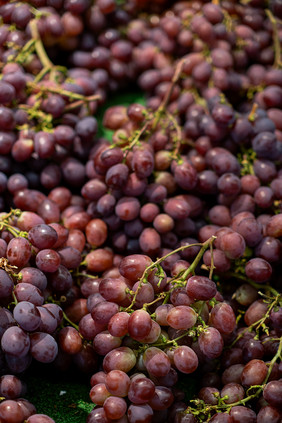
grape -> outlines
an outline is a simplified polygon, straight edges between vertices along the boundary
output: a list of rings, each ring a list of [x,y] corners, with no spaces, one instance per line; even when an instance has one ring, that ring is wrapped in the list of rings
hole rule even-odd
[[[128,392],[128,398],[132,403],[140,405],[145,404],[151,399],[155,392],[155,386],[153,382],[149,379],[144,377],[140,377],[140,378],[133,379],[130,384]]]
[[[128,320],[128,331],[129,335],[135,339],[141,339],[147,336],[149,333],[151,329],[152,325],[152,321],[150,316],[149,313],[144,310],[135,310],[130,316]]]
[[[176,220],[181,219],[183,219],[189,216],[190,212],[190,208],[188,203],[186,202],[184,197],[179,196],[177,197],[173,197],[167,200],[165,204],[164,205],[164,211],[172,218]]]
[[[44,273],[39,270],[39,269],[32,267],[26,267],[21,269],[20,274],[22,277],[21,282],[24,283],[29,283],[37,287],[39,290],[44,291],[44,290],[47,286],[47,279]]]
[[[197,175],[196,171],[190,164],[186,163],[184,163],[184,164],[176,166],[174,173],[175,180],[179,186],[183,189],[188,191],[189,190],[193,189],[196,185],[197,181]]]
[[[26,419],[32,415],[36,413],[36,410],[33,404],[32,404],[28,401],[26,399],[20,398],[16,400],[17,403],[20,407],[23,413],[24,417],[24,419]]]
[[[94,219],[90,221],[89,221],[85,229],[87,242],[89,242],[92,246],[96,246],[96,247],[100,246],[104,243],[107,238],[107,227],[105,223],[100,219]]]
[[[40,322],[38,328],[39,332],[45,332],[51,334],[55,331],[58,325],[57,320],[53,313],[47,309],[43,307],[37,307],[40,317]]]
[[[267,223],[266,231],[268,236],[271,237],[277,238],[281,236],[282,226],[281,227],[282,220],[281,218],[282,214],[278,214],[276,215],[271,217],[271,218],[268,224]]]
[[[112,350],[120,346],[122,342],[120,338],[112,336],[108,331],[102,331],[96,335],[93,341],[93,346],[96,353],[100,355],[105,355]]]
[[[245,241],[248,246],[253,247],[255,246],[261,241],[262,237],[262,228],[258,221],[250,217],[251,218],[245,218],[241,220],[238,224],[236,228],[236,231],[244,237]],[[235,216],[234,220],[237,217]]]
[[[161,246],[161,240],[160,236],[155,229],[151,228],[145,228],[142,232],[139,238],[139,242],[141,250],[146,254],[153,255],[155,255],[159,250]]]
[[[218,401],[217,398],[219,394],[219,390],[217,388],[213,387],[205,387],[201,389],[198,394],[199,398],[202,400],[207,404],[215,405]]]
[[[55,272],[58,270],[61,260],[59,255],[56,251],[49,249],[42,249],[36,256],[36,264],[39,269],[44,272]]]
[[[41,250],[43,249],[50,248],[55,244],[58,239],[58,237],[56,231],[51,227],[47,225],[41,224],[42,225],[37,225],[30,229],[28,236],[29,241],[35,246]]]
[[[219,357],[222,351],[223,347],[223,340],[218,330],[212,327],[209,327],[202,332],[198,338],[200,350],[209,358],[214,358]]]
[[[235,328],[236,326],[236,319],[235,315],[231,306],[226,303],[219,303],[214,306],[211,311],[210,320],[210,324],[217,329],[220,333],[225,334],[231,333]]]
[[[268,237],[263,238],[261,242],[257,245],[256,250],[256,255],[262,258],[270,263],[278,261],[279,259],[280,252],[281,246],[280,242],[276,238],[270,237],[266,236]]]
[[[102,272],[108,269],[112,266],[113,262],[113,254],[112,252],[105,249],[97,249],[93,251],[92,251],[86,255],[85,260],[88,270],[92,272]]]
[[[206,300],[210,299],[215,296],[216,292],[216,287],[215,283],[206,277],[194,276],[193,276],[189,278],[187,282],[186,289],[188,296],[197,300]]]
[[[2,298],[9,297],[11,294],[13,290],[14,286],[13,280],[12,279],[5,270],[1,269],[0,270],[0,297]]]
[[[27,419],[27,423],[54,423],[54,420],[48,416],[44,414],[34,414]]]
[[[101,302],[95,305],[91,312],[91,315],[93,319],[96,323],[102,324],[106,324],[110,321],[111,317],[119,311],[119,309],[118,305],[112,302],[104,301],[106,302]]]
[[[244,317],[245,322],[248,326],[255,322],[262,318],[265,314],[267,310],[267,307],[263,300],[257,300],[250,305],[247,310]]]
[[[173,308],[168,311],[166,318],[168,325],[174,328],[175,329],[180,329],[185,330],[190,328],[195,325],[195,324],[197,320],[197,315],[193,309],[191,307],[183,305],[181,305]]]
[[[107,388],[111,394],[119,397],[123,397],[127,396],[130,384],[130,379],[126,373],[122,371],[118,370],[112,370],[106,375],[105,380],[105,384]]]
[[[1,396],[3,396],[7,399],[12,400],[10,399],[15,399],[21,396],[23,389],[23,387],[21,381],[16,377],[12,375],[5,375],[0,378],[0,388]]]
[[[193,372],[197,369],[198,365],[198,358],[196,354],[190,347],[184,345],[177,348],[175,349],[173,357],[174,363],[177,369],[183,373],[188,374]]]
[[[241,257],[244,253],[246,245],[244,238],[238,233],[234,232],[232,233],[227,233],[223,235],[222,236],[220,242],[220,249],[222,249],[228,258],[233,259],[235,259]]]
[[[4,352],[20,358],[24,356],[28,353],[30,346],[30,340],[28,335],[20,328],[16,326],[8,327],[4,333],[1,340],[1,347]]]
[[[0,336],[1,338],[5,331],[5,330],[12,326],[15,326],[16,324],[16,323],[11,312],[5,308],[3,306],[0,310]]]
[[[103,367],[105,371],[109,372],[112,370],[120,370],[126,373],[132,369],[135,366],[136,362],[136,358],[134,353],[130,348],[126,347],[119,347],[114,350],[109,352],[104,358],[103,363]]]
[[[262,423],[263,421],[267,421],[267,419],[271,420],[274,423],[279,423],[280,415],[277,409],[274,408],[268,405],[269,406],[262,407],[257,415],[257,421],[258,423]]]
[[[246,265],[245,271],[247,276],[251,279],[258,283],[262,283],[265,282],[270,279],[272,272],[272,268],[270,264],[265,260],[260,258],[254,258],[256,259],[251,259]]]
[[[65,326],[67,327],[62,328],[59,333],[58,342],[61,349],[68,354],[76,354],[81,350],[82,346],[82,341],[81,337],[79,333],[75,328],[69,326]]]
[[[243,399],[245,395],[245,393],[244,389],[241,385],[234,383],[230,383],[226,385],[225,385],[221,391],[221,398],[227,397],[224,401],[225,403],[230,404],[234,403]]]
[[[217,413],[211,418],[210,422],[217,423],[231,423],[232,421],[232,417],[229,415],[225,413]]]
[[[122,259],[119,268],[121,275],[130,280],[134,282],[138,281],[142,276],[146,268],[150,266],[152,264],[152,260],[148,256],[139,254],[134,254],[136,255],[130,255]]]
[[[7,257],[11,265],[14,265],[18,267],[24,267],[28,262],[31,256],[31,248],[29,243],[26,239],[22,237],[17,237],[19,238],[14,238],[8,243],[7,250]]]
[[[252,339],[251,339],[247,341],[246,341],[243,348],[242,352],[244,361],[247,362],[253,359],[262,359],[264,355],[264,349],[263,345],[260,341]]]
[[[116,164],[108,169],[105,179],[106,184],[111,188],[120,188],[124,186],[127,181],[129,173],[128,167],[126,165],[122,164]]]
[[[154,376],[158,377],[167,375],[170,369],[171,365],[168,356],[161,350],[155,347],[149,347],[145,352],[143,356],[144,363],[146,368],[148,372]]]
[[[5,422],[10,423],[21,423],[23,420],[23,412],[19,405],[18,405],[16,401],[12,400],[4,400],[0,405],[0,416]]]
[[[153,415],[153,411],[151,407],[147,404],[143,405],[137,405],[131,404],[128,409],[128,413],[127,414],[129,423],[149,423],[151,420]]]
[[[90,391],[90,393],[89,393],[91,401],[98,405],[103,405],[105,401],[109,396],[110,398],[110,394],[106,387],[107,386],[103,383],[99,383],[95,385],[94,385]]]
[[[30,335],[30,351],[32,356],[38,361],[44,363],[48,363],[52,362],[56,358],[58,351],[58,346],[55,340],[51,335],[41,332],[35,332]]]
[[[102,371],[99,372],[95,373],[94,373],[91,378],[90,381],[91,387],[99,383],[105,383],[106,375],[107,374]]]
[[[267,367],[265,363],[261,360],[253,359],[246,364],[244,368],[241,376],[242,384],[246,386],[262,384],[267,374]]]
[[[271,381],[267,383],[263,391],[263,396],[266,401],[270,404],[270,406],[276,407],[280,407],[281,405],[281,395],[282,385],[281,380],[276,381],[275,379],[275,381]]]
[[[22,329],[23,329],[27,331],[32,331],[36,330],[39,326],[41,321],[40,315],[35,305],[27,301],[22,301],[16,305],[13,311],[13,315],[15,319]]]
[[[256,421],[256,413],[252,410],[246,407],[240,406],[235,406],[231,408],[230,415],[235,423],[237,423],[245,421],[251,423],[255,423]]]
[[[8,366],[11,372],[18,374],[24,372],[30,365],[32,361],[32,356],[28,353],[25,355],[21,357],[16,356],[9,354],[5,353],[5,359]]]
[[[60,256],[61,260],[61,264],[68,269],[73,269],[78,268],[82,260],[81,255],[81,254],[76,248],[72,247],[67,247],[60,249],[58,252]]]
[[[213,251],[213,260],[215,268],[215,272],[223,273],[228,271],[229,270],[231,266],[231,262],[230,261],[221,250],[217,249]],[[206,266],[210,267],[211,265],[211,251],[209,250],[204,253],[203,260]]]
[[[127,287],[126,283],[122,280],[117,278],[104,278],[106,279],[102,279],[99,285],[99,293],[108,301],[112,301],[118,303],[122,302],[126,297],[126,291]]]
[[[103,406],[105,411],[106,416],[110,419],[119,419],[125,415],[127,409],[127,405],[124,399],[122,398],[112,396],[108,398],[104,402]]]

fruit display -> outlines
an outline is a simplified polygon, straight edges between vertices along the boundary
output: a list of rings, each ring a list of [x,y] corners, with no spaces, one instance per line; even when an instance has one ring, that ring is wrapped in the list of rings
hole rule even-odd
[[[67,374],[75,380],[82,375],[89,389],[88,423],[282,423],[282,165],[282,0],[167,1],[163,0],[50,0],[0,1],[0,381],[0,423],[65,423],[53,414],[37,407],[29,396],[28,376],[46,370],[59,379]]]

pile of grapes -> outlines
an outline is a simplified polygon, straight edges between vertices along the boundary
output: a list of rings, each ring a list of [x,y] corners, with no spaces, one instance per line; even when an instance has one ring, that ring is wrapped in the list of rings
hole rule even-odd
[[[282,0],[167,1],[163,0],[54,0],[0,1],[0,370],[0,423],[54,423],[53,418],[38,413],[26,396],[25,376],[38,361],[60,376],[61,372],[78,372],[88,374],[90,396],[93,406],[86,423],[282,423],[282,417],[282,165]],[[146,102],[106,107],[114,93],[141,92]],[[96,116],[104,107],[103,129],[112,132],[111,140],[102,136]],[[190,380],[196,381],[196,394],[187,399]]]

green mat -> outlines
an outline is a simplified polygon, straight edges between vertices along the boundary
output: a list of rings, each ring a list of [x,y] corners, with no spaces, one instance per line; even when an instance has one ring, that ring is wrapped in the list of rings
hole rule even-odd
[[[26,396],[35,406],[38,413],[46,414],[54,419],[56,423],[85,423],[87,416],[91,411],[95,405],[89,399],[90,384],[88,383],[60,381],[60,375],[58,375],[58,380],[47,380],[49,378],[30,376],[25,379],[27,384],[28,392]]]

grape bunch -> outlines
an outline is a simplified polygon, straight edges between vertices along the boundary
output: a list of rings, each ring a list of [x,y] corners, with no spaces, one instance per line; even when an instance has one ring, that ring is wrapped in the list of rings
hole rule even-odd
[[[0,0],[0,350],[0,420],[4,423],[53,423],[55,419],[39,412],[26,398],[25,374],[45,366],[55,373],[84,374],[90,381],[89,396],[93,406],[86,423],[268,423],[282,423],[282,283],[280,270],[282,229],[282,69],[281,46],[282,36],[281,5],[279,0],[221,1],[165,1],[131,0],[124,2],[112,0],[38,0],[5,2]],[[142,91],[145,101],[106,106],[113,93],[127,92],[128,88]],[[104,107],[102,126],[107,137],[102,135],[98,117]],[[192,383],[196,386],[192,395],[187,393]]]

